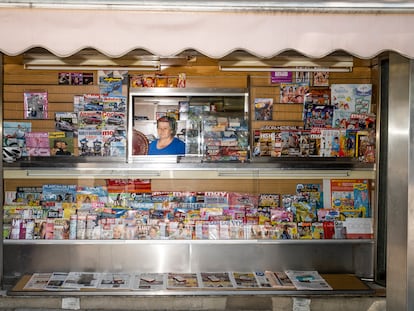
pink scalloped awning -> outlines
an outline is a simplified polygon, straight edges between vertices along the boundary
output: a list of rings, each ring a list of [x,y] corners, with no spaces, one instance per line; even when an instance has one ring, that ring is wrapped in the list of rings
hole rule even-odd
[[[336,50],[342,50],[361,58],[371,58],[384,51],[393,51],[410,58],[414,58],[414,14],[387,14],[306,13],[270,12],[266,13],[192,12],[159,12],[103,10],[96,11],[86,10],[72,10],[16,8],[1,8],[0,13],[0,51],[8,55],[19,55],[34,47],[43,47],[59,57],[70,56],[85,48],[93,48],[110,57],[118,57],[136,49],[144,49],[151,53],[163,57],[173,56],[187,49],[193,49],[212,58],[220,58],[236,50],[244,50],[254,55],[265,58],[277,55],[286,50],[295,50],[307,56],[317,58],[325,56]]]

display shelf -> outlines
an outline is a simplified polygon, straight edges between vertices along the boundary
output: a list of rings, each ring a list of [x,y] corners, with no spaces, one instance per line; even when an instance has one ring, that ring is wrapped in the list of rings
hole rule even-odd
[[[72,245],[149,245],[214,245],[280,245],[278,244],[284,245],[288,244],[297,245],[305,244],[307,245],[311,244],[316,245],[328,245],[339,244],[346,245],[373,244],[375,240],[371,239],[338,239],[302,240],[293,239],[289,240],[4,240],[3,243],[7,245]]]

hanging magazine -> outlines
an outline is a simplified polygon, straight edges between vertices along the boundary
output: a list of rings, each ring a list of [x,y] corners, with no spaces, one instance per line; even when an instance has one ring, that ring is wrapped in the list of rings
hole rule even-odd
[[[24,92],[24,119],[48,119],[48,93],[45,91],[40,91],[36,92],[35,91],[31,92]]]

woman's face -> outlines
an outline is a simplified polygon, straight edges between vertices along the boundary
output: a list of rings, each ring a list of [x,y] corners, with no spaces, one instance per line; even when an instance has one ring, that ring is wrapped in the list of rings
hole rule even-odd
[[[157,130],[159,138],[162,139],[166,139],[171,137],[172,135],[172,130],[170,126],[169,122],[158,122]]]

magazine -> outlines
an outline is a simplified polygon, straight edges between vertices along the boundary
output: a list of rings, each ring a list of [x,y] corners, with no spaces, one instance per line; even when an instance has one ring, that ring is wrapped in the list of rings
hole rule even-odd
[[[73,155],[74,151],[74,143],[73,132],[65,132],[62,131],[58,132],[48,132],[50,151],[50,155],[52,156],[56,156],[67,155],[65,156]]]
[[[73,137],[77,135],[78,121],[78,116],[76,112],[55,112],[55,127],[56,131],[60,131],[69,132],[73,133]]]
[[[254,109],[255,116],[255,120],[273,120],[273,98],[255,98],[254,101],[254,105],[255,111]]]
[[[48,93],[45,91],[29,91],[24,93],[24,119],[48,119]]]
[[[43,201],[68,202],[74,202],[76,197],[76,185],[54,184],[45,184],[42,186],[43,200]]]
[[[165,290],[166,288],[166,282],[167,274],[161,273],[142,273],[134,275],[133,280],[131,287],[132,290]]]
[[[78,142],[79,156],[102,156],[103,152],[103,144],[102,131],[94,129],[80,129],[78,133]]]
[[[371,113],[372,88],[372,84],[331,84],[331,104],[337,109],[343,110],[347,110],[358,113]]]
[[[332,290],[332,287],[322,278],[318,272],[313,270],[308,271],[290,270],[285,271],[285,272],[297,290]]]
[[[48,133],[49,132],[29,132],[27,133],[26,134],[26,147],[27,155],[30,156],[50,156],[49,138]]]
[[[308,93],[309,89],[309,83],[281,83],[280,86],[280,103],[304,103],[304,98],[307,93]]]
[[[23,157],[27,155],[26,146],[26,133],[31,132],[32,124],[31,122],[16,122],[5,121],[3,124],[3,146],[17,146],[21,148]]]

